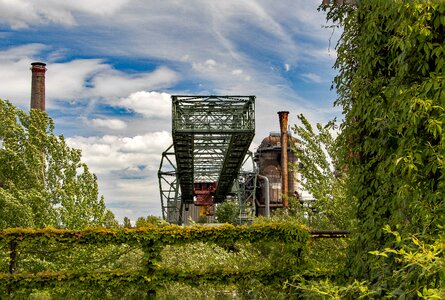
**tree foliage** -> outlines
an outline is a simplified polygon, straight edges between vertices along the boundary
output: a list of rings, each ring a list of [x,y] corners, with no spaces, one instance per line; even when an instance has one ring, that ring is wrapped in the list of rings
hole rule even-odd
[[[168,225],[168,222],[167,222],[161,218],[155,216],[151,216],[151,215],[144,218],[145,217],[139,217],[136,222],[136,227],[146,227],[156,225]],[[126,227],[125,224],[125,218],[124,221],[124,227]]]
[[[43,227],[47,225],[70,228],[80,228],[87,225],[103,225],[112,226],[116,225],[113,214],[106,209],[103,197],[98,196],[97,178],[81,160],[81,151],[68,147],[63,137],[54,135],[54,125],[52,120],[46,113],[32,109],[29,115],[13,106],[10,102],[0,100],[0,139],[2,143],[0,151],[0,228],[13,227]]]
[[[351,249],[350,270],[357,276],[366,278],[377,284],[391,284],[386,279],[398,265],[393,257],[371,256],[369,251],[395,247],[396,241],[393,236],[384,234],[383,228],[387,225],[399,231],[402,236],[421,235],[428,241],[436,240],[440,225],[445,224],[445,138],[444,134],[445,110],[445,2],[436,0],[427,1],[378,0],[374,1],[357,1],[351,5],[327,5],[328,18],[337,22],[344,30],[337,46],[338,57],[335,66],[340,72],[333,81],[338,94],[336,104],[342,105],[345,116],[341,134],[344,142],[343,152],[349,170],[348,197],[356,197],[358,202],[357,215],[359,232]]]
[[[219,223],[222,223],[237,224],[240,212],[240,207],[238,202],[236,201],[231,200],[227,200],[217,206],[215,214],[217,219]]]
[[[301,143],[292,147],[292,150],[298,159],[298,163],[292,165],[293,169],[301,175],[300,183],[303,189],[311,194],[315,201],[309,202],[309,208],[303,207],[308,215],[312,227],[319,229],[348,229],[352,230],[355,226],[355,219],[354,212],[356,208],[355,197],[346,197],[346,191],[347,171],[339,159],[339,143],[332,135],[331,131],[333,130],[335,125],[334,121],[330,122],[324,126],[319,123],[316,124],[317,133],[309,122],[303,115],[297,116],[303,125],[295,125],[293,129]]]

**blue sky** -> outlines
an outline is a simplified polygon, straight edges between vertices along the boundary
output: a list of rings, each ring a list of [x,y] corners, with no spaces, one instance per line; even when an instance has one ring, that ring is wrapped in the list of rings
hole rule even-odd
[[[98,176],[100,193],[104,195],[106,203],[120,221],[126,216],[135,221],[139,216],[161,215],[157,176],[161,154],[171,143],[171,116],[170,94],[187,94],[256,95],[256,136],[251,147],[252,151],[270,131],[279,131],[277,111],[289,110],[289,124],[295,124],[297,114],[304,113],[311,122],[325,122],[335,117],[341,120],[341,111],[332,104],[336,94],[330,88],[335,71],[332,67],[336,57],[334,46],[339,33],[326,28],[325,15],[316,9],[322,0],[241,1],[193,0],[158,1],[154,0],[81,0],[71,1],[49,0],[0,0],[0,98],[9,100],[26,111],[29,106],[31,74],[29,70],[31,61],[47,62],[46,85],[47,111],[55,121],[57,133],[65,136],[71,146],[82,149],[83,159]]]

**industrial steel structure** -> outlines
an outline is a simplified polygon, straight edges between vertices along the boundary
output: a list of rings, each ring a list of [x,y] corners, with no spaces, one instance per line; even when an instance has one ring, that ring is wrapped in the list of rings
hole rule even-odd
[[[256,177],[252,179],[256,172],[246,174],[241,171],[241,167],[249,155],[248,149],[254,136],[255,130],[255,96],[177,96],[172,96],[172,128],[173,144],[163,154],[158,174],[161,194],[161,201],[163,216],[167,221],[174,223],[182,223],[182,213],[192,204],[202,207],[202,214],[212,214],[213,203],[220,203],[230,196],[246,198],[245,193],[255,196]]]

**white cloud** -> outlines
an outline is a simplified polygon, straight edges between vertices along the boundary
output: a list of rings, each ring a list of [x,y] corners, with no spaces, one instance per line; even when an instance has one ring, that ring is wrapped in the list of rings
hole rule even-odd
[[[213,67],[217,65],[216,61],[212,59],[207,59],[209,60],[206,60],[205,64],[210,67]]]
[[[67,26],[77,25],[75,13],[84,13],[96,17],[111,16],[129,2],[129,0],[110,0],[104,5],[103,1],[97,0],[57,1],[59,0],[35,0],[31,1],[23,0],[0,0],[0,22],[5,23],[14,29],[26,28],[32,25],[38,25],[52,23],[61,24]]]
[[[316,47],[316,48],[312,45],[306,45],[304,46],[304,50],[302,52],[302,60],[310,62],[320,61],[327,64],[329,63],[333,63],[337,57],[337,53],[335,49],[335,44],[329,46],[328,42],[324,47]]]
[[[114,130],[121,130],[126,128],[127,126],[125,122],[121,120],[117,119],[104,119],[96,118],[98,119],[93,119],[89,121],[93,126],[109,129]]]
[[[202,63],[200,62],[196,62],[192,63],[192,67],[199,72],[205,73],[209,72],[213,72],[217,70],[216,67],[219,67],[216,61],[212,59],[209,59]]]
[[[90,90],[95,89],[94,85],[91,87],[87,85],[87,81],[101,74],[106,73],[113,72],[112,67],[106,64],[100,59],[78,59],[63,63],[51,63],[47,64],[46,81],[46,97],[49,102],[54,99],[65,99],[69,100],[74,99],[81,99],[89,96],[93,94]],[[32,75],[28,74],[29,78]]]
[[[241,75],[243,72],[243,70],[239,69],[235,69],[237,70],[233,70],[232,73],[234,75]]]
[[[89,167],[92,173],[97,174],[100,193],[104,195],[107,206],[112,209],[118,219],[122,220],[125,215],[135,220],[138,216],[155,215],[160,215],[160,199],[157,179],[156,175],[158,170],[162,152],[172,143],[171,135],[165,131],[159,131],[129,137],[110,135],[85,137],[75,136],[66,139],[68,146],[82,150],[82,159]]]
[[[0,62],[2,66],[0,69],[0,98],[9,100],[16,104],[29,106],[30,101],[31,81],[30,63],[35,60],[32,58],[47,47],[41,44],[29,44],[24,46],[15,47],[0,51]]]
[[[82,150],[82,158],[88,165],[92,171],[98,174],[105,174],[112,171],[121,171],[130,168],[136,168],[141,165],[147,165],[148,169],[153,168],[157,168],[161,157],[161,153],[172,143],[171,135],[165,131],[148,133],[131,137],[126,137],[110,135],[85,137],[77,136],[66,138],[67,142],[70,147],[77,148]]]
[[[122,98],[112,102],[116,106],[123,107],[135,112],[143,115],[146,117],[162,117],[166,118],[171,116],[171,99],[169,94],[165,93],[139,91],[132,94],[125,98]]]
[[[288,63],[284,64],[284,68],[286,72],[290,71],[291,67],[290,64],[286,64]]]
[[[163,87],[170,86],[178,80],[178,75],[173,71],[166,67],[160,67],[152,72],[144,73],[139,73],[136,75],[129,75],[115,70],[100,73],[92,79],[92,83],[94,87],[91,91],[92,95],[100,97],[122,97],[138,90],[149,89],[147,90],[159,89]]]
[[[318,75],[314,73],[305,73],[300,75],[300,77],[305,81],[309,82],[320,83],[322,82],[322,78]]]
[[[151,72],[142,72],[135,74],[128,74],[114,69],[111,65],[104,63],[102,59],[76,59],[62,63],[47,62],[46,83],[46,91],[47,107],[50,108],[54,106],[53,100],[73,100],[80,101],[87,98],[109,98],[107,101],[128,95],[136,91],[146,89],[150,90],[163,88],[176,82],[179,77],[177,73],[166,67],[161,66]],[[46,46],[39,44],[30,44],[24,46],[14,47],[0,52],[0,62],[2,66],[0,70],[0,98],[10,100],[23,107],[29,107],[31,84],[31,78],[30,65],[43,50],[50,50]],[[57,57],[61,54],[55,51],[50,53]]]

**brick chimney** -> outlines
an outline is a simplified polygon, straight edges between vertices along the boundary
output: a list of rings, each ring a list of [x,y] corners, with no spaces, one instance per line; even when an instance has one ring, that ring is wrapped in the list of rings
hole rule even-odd
[[[46,67],[45,69],[46,64],[41,62],[32,62],[31,65],[32,76],[31,91],[31,109],[37,109],[45,112],[45,77]]]

